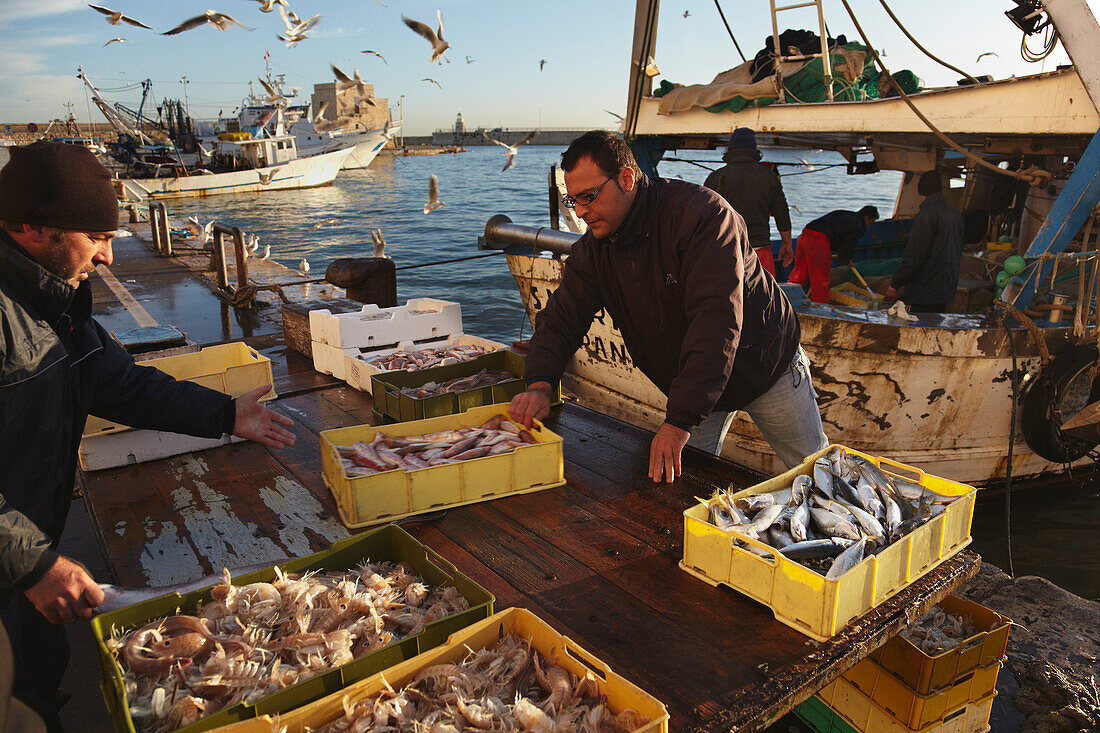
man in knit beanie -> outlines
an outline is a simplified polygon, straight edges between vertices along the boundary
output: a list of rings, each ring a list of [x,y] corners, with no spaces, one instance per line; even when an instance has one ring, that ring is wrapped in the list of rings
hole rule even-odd
[[[130,426],[215,438],[229,433],[278,448],[294,444],[291,421],[259,404],[258,399],[271,390],[268,385],[236,398],[188,382],[180,382],[154,368],[139,366],[93,318],[89,274],[98,266],[112,264],[112,239],[118,223],[118,207],[110,175],[88,149],[59,143],[39,143],[10,149],[11,159],[0,171],[0,464],[4,467],[0,490],[0,618],[11,640],[15,672],[12,694],[40,715],[50,731],[61,730],[58,709],[65,699],[59,688],[70,653],[62,624],[89,618],[105,596],[84,565],[57,552],[73,492],[79,442],[89,413]]]

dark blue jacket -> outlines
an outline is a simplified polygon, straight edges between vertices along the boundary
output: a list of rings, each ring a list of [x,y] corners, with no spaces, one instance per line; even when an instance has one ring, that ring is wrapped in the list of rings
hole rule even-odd
[[[900,291],[900,298],[909,305],[924,305],[949,304],[954,300],[959,278],[963,242],[964,220],[961,214],[949,204],[941,192],[925,197],[914,220],[901,262],[893,276],[892,285]]]
[[[6,605],[11,595],[34,585],[56,560],[56,549],[72,498],[79,444],[88,413],[137,428],[149,428],[215,438],[233,430],[234,402],[229,396],[188,382],[179,382],[155,368],[138,366],[92,317],[91,285],[85,281],[78,288],[41,268],[7,233],[0,231],[0,467],[0,605]]]
[[[846,265],[850,260],[852,250],[857,242],[861,239],[867,228],[864,218],[856,212],[845,210],[836,210],[810,222],[804,228],[824,234],[830,241],[832,253],[837,256],[839,262]]]

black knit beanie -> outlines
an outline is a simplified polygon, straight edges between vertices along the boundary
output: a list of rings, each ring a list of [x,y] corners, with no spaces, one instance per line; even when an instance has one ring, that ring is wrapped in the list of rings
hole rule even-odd
[[[918,195],[927,196],[937,193],[942,192],[942,181],[939,172],[935,170],[931,170],[921,174],[917,185]]]
[[[81,146],[52,142],[38,142],[30,145],[9,148],[10,160],[0,171],[0,221],[47,226],[63,229],[90,232],[105,232],[117,230],[119,221],[118,204],[109,173],[89,150]]]

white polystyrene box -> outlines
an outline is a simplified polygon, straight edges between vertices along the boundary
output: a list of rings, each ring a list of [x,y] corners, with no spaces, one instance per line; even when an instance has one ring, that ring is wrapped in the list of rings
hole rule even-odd
[[[418,298],[407,301],[405,305],[391,308],[382,308],[372,304],[365,305],[359,312],[333,314],[326,309],[310,311],[311,340],[342,349],[355,348],[378,348],[396,345],[403,341],[420,341],[443,338],[462,333],[462,324],[460,304],[432,298]]]

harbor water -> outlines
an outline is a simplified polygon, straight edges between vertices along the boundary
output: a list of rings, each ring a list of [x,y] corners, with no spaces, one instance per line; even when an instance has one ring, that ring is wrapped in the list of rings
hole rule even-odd
[[[341,172],[333,186],[308,190],[170,201],[166,204],[173,223],[181,223],[194,214],[204,223],[212,219],[260,236],[260,246],[271,245],[272,258],[293,269],[304,257],[310,264],[310,276],[321,276],[333,258],[371,255],[371,230],[380,228],[398,268],[478,255],[476,242],[490,216],[504,213],[519,225],[549,225],[548,169],[560,161],[561,146],[525,146],[512,169],[501,172],[505,158],[494,145],[458,154],[400,157],[381,156],[366,170]],[[1012,568],[1016,575],[1039,575],[1087,599],[1100,601],[1100,486],[1067,479],[1039,490],[1015,489],[1011,497],[1011,532],[1006,534],[1004,495],[982,497],[974,517],[972,549],[988,561],[1009,570],[1007,534],[1011,534]],[[506,342],[531,336],[516,287],[501,254],[459,262],[398,271],[398,298],[435,297],[460,302],[465,332]],[[893,171],[848,177],[841,158],[831,152],[764,150],[764,160],[787,164],[780,167],[796,236],[807,222],[834,209],[876,205],[883,219],[891,215],[901,174]],[[680,151],[676,157],[694,162],[662,161],[660,175],[701,183],[710,169],[720,166],[721,151]],[[447,204],[428,215],[423,214],[431,174],[439,177],[440,200]],[[311,226],[331,217],[336,221],[313,230]],[[246,318],[233,325],[248,335]],[[0,165],[7,161],[6,151],[0,148]],[[240,338],[236,331],[221,338]]]

